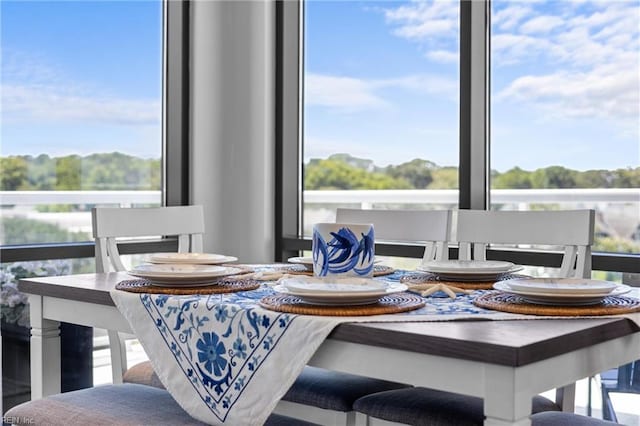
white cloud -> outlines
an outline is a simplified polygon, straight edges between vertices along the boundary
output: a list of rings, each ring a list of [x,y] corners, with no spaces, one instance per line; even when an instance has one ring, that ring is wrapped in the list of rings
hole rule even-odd
[[[524,33],[547,33],[564,23],[564,20],[558,17],[554,16],[538,16],[529,20],[521,25],[520,30]]]
[[[613,74],[609,66],[604,66],[587,73],[561,71],[546,75],[538,76],[525,76],[517,78],[506,88],[498,94],[497,100],[517,100],[527,102],[544,110],[549,114],[562,117],[610,119],[619,122],[637,126],[640,113],[640,93],[638,89],[638,78],[637,69],[628,68],[627,70]]]
[[[459,59],[459,53],[455,51],[441,50],[430,50],[426,56],[430,59],[436,62],[443,63],[456,63]]]
[[[496,26],[502,30],[509,30],[515,27],[523,19],[531,14],[531,9],[528,7],[524,7],[520,5],[513,6],[509,6],[492,14],[492,25]]]
[[[344,110],[358,110],[384,107],[387,103],[380,97],[374,93],[374,88],[369,81],[355,78],[315,74],[307,74],[305,78],[305,103],[309,105],[316,105],[341,109]]]
[[[455,76],[448,78],[432,75],[423,74],[384,79],[360,79],[349,77],[314,74],[307,74],[305,81],[305,103],[309,105],[322,106],[336,109],[342,112],[353,112],[388,107],[393,104],[384,97],[388,89],[398,89],[410,92],[418,92],[441,96],[447,99],[457,99],[458,91],[458,83]]]
[[[457,100],[458,96],[458,81],[455,76],[447,77],[433,75],[423,74],[421,75],[413,75],[392,79],[376,80],[372,81],[372,86],[380,88],[397,88],[404,89],[411,92],[419,92],[432,95],[440,95],[448,99],[452,99]]]
[[[542,54],[547,54],[551,50],[558,50],[559,47],[547,40],[527,35],[515,34],[497,34],[491,38],[492,60],[493,66],[501,66],[519,63],[524,61],[528,61]]]
[[[497,101],[515,101],[536,108],[548,117],[594,118],[613,121],[627,128],[634,127],[637,135],[640,99],[640,44],[639,40],[640,10],[637,3],[631,2],[597,2],[568,3],[574,9],[560,8],[555,11],[556,20],[551,18],[545,8],[545,14],[536,15],[537,11],[533,8],[528,19],[522,19],[508,31],[497,30],[492,39],[492,59],[494,66],[502,67],[516,65],[523,67],[513,69],[517,76],[506,82],[493,99]]]
[[[388,23],[394,25],[398,25],[393,32],[397,36],[416,41],[427,40],[440,40],[456,39],[459,25],[458,16],[458,2],[452,1],[443,1],[417,2],[417,1],[394,9],[388,9],[384,10],[385,17]]]
[[[93,96],[89,94],[79,94],[67,93],[59,87],[2,85],[2,113],[4,121],[29,121],[34,119],[40,121],[73,121],[135,125],[143,124],[160,123],[161,115],[161,107],[159,101],[145,100],[134,100]]]
[[[159,100],[149,99],[129,99],[106,94],[86,84],[78,83],[63,75],[56,66],[49,63],[42,57],[13,51],[3,52],[1,101],[2,105],[2,118],[3,122],[52,122],[56,121],[137,125],[159,124],[161,119],[161,106]]]

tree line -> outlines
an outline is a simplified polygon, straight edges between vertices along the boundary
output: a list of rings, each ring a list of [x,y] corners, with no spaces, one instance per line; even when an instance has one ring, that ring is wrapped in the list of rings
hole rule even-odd
[[[0,157],[0,189],[4,191],[31,190],[161,190],[161,159],[144,159],[115,152],[81,156],[75,155],[51,157],[45,154],[37,156],[14,156]],[[354,157],[347,154],[336,154],[324,159],[312,159],[304,165],[304,186],[306,190],[354,189],[458,189],[458,167],[444,167],[423,159],[415,159],[401,164],[382,167],[376,166],[371,160]],[[566,188],[640,188],[640,167],[623,169],[578,171],[559,166],[551,166],[530,171],[515,167],[505,172],[491,171],[491,184],[494,189]]]
[[[159,159],[144,159],[115,152],[94,154],[86,156],[72,155],[57,157],[50,157],[45,154],[35,156],[14,156],[0,157],[0,188],[4,191],[33,190],[161,190],[161,164]]]
[[[324,159],[311,159],[304,167],[304,185],[306,190],[358,189],[458,189],[458,167],[442,167],[428,160],[416,159],[397,165],[382,167],[377,166],[370,160],[353,157],[347,154],[336,154]],[[551,166],[530,171],[515,167],[503,173],[491,171],[491,185],[493,189],[580,188],[640,188],[640,167],[611,170],[598,170],[578,171],[559,166]]]

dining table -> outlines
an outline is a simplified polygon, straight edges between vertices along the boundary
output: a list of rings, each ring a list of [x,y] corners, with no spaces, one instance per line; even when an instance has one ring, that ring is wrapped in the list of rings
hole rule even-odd
[[[567,317],[512,314],[474,307],[461,295],[456,305],[447,297],[424,297],[424,308],[413,311],[382,315],[333,317],[268,311],[258,302],[274,292],[272,283],[263,282],[258,289],[234,293],[235,300],[219,293],[198,301],[191,297],[120,292],[115,286],[137,279],[124,271],[29,278],[21,279],[17,287],[29,297],[31,325],[31,397],[37,399],[60,392],[60,322],[64,322],[136,334],[147,351],[156,371],[177,401],[194,417],[212,424],[234,424],[234,407],[241,407],[241,395],[248,395],[249,406],[265,398],[277,400],[265,407],[267,416],[303,366],[308,365],[479,397],[484,399],[485,425],[530,425],[531,397],[543,392],[568,386],[578,380],[637,359],[640,352],[640,314]],[[239,339],[229,340],[225,348],[214,333],[200,333],[210,322],[229,320],[229,312],[246,314],[246,323],[236,325],[232,332],[255,337],[260,327],[269,327],[270,335],[247,346]],[[560,403],[564,411],[573,411],[573,395],[565,395]],[[232,371],[231,363],[238,371],[222,380],[214,381],[221,369]],[[149,321],[128,311],[134,304],[140,304],[142,313],[149,316]],[[287,341],[286,352],[270,351],[279,340]],[[199,316],[198,305],[212,313],[206,321]],[[185,321],[194,324],[189,332],[182,333]],[[194,358],[193,364],[174,361]],[[192,395],[180,395],[190,386]],[[170,331],[182,329],[180,336]],[[196,380],[200,372],[206,380]],[[191,332],[198,333],[197,343]],[[221,356],[228,358],[221,364]]]

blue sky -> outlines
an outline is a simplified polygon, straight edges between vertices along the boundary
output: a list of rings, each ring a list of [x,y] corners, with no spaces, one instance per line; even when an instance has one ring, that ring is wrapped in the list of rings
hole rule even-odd
[[[640,163],[639,127],[640,7],[637,1],[494,1],[492,36],[492,168],[504,171],[516,165],[529,170],[557,164],[580,170],[637,167]],[[160,156],[161,10],[159,1],[25,1],[1,0],[0,4],[2,56],[2,155],[50,153],[56,155],[119,151],[143,157]],[[305,141],[305,159],[343,152],[373,160],[378,165],[397,164],[418,157],[442,165],[458,164],[458,1],[340,1],[312,0],[307,5]]]
[[[0,1],[2,57],[2,155],[47,153],[53,155],[82,154],[118,151],[149,158],[158,158],[161,153],[161,104],[161,5],[159,1],[6,1]]]
[[[561,165],[579,170],[636,167],[640,164],[639,126],[640,78],[640,7],[637,1],[504,1],[494,0],[492,19],[492,168],[504,171],[515,166],[530,170],[551,165]],[[373,159],[378,165],[395,164],[418,157],[433,161],[440,165],[456,165],[458,160],[458,2],[399,2],[311,1],[307,8],[306,101],[305,158],[324,157],[335,151]]]

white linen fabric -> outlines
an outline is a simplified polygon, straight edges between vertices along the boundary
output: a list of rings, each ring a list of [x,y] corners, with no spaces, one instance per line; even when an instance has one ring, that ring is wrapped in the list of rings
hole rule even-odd
[[[154,368],[163,384],[181,406],[194,417],[206,423],[224,425],[262,425],[279,400],[291,385],[318,347],[339,321],[333,317],[299,316],[269,311],[253,305],[242,305],[219,295],[199,296],[175,296],[129,293],[115,290],[112,295],[117,306],[128,321],[147,353]]]
[[[178,296],[155,294],[138,294],[115,290],[111,292],[113,300],[141,342],[161,381],[181,406],[196,419],[214,425],[262,425],[315,352],[335,326],[343,322],[444,321],[466,319],[482,319],[499,320],[549,318],[515,314],[486,310],[472,304],[473,296],[461,295],[454,300],[444,297],[425,298],[426,304],[422,309],[400,314],[359,317],[339,317],[296,315],[262,309],[257,302],[263,297],[274,293],[270,286],[264,285],[257,290],[221,295],[200,295]],[[400,276],[392,276],[387,279],[397,280]]]

